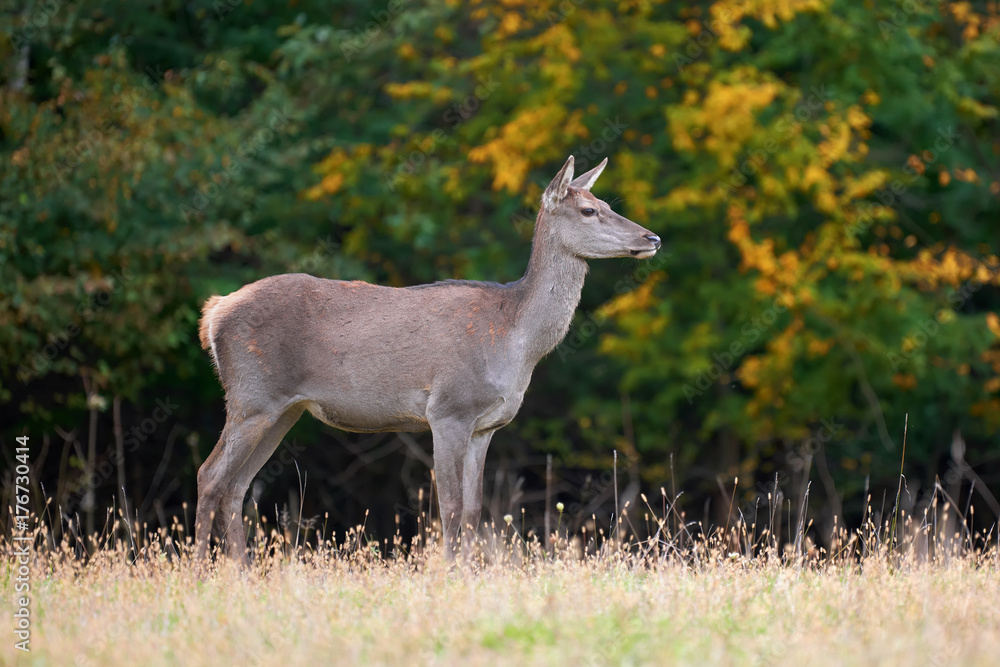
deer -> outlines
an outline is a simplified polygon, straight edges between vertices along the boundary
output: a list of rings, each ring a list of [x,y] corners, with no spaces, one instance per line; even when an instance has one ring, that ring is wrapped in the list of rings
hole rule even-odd
[[[475,538],[481,511],[485,457],[494,433],[515,419],[536,365],[564,339],[579,302],[590,258],[652,258],[662,244],[659,236],[617,213],[589,191],[607,165],[607,159],[574,180],[574,157],[570,156],[542,194],[527,269],[521,279],[505,284],[454,279],[406,287],[380,286],[364,282],[323,279],[304,274],[284,274],[260,279],[230,294],[207,298],[199,324],[200,343],[209,353],[225,394],[226,420],[218,442],[197,472],[196,559],[205,560],[214,526],[230,558],[249,564],[242,510],[248,486],[304,411],[336,429],[359,433],[431,431],[433,461],[445,558],[453,562],[459,544],[466,555]]]

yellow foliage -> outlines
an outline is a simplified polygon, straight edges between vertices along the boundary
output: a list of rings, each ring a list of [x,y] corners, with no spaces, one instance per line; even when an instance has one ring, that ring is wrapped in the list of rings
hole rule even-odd
[[[976,278],[981,282],[985,284],[993,284],[1000,285],[1000,259],[994,256],[989,258],[983,263],[978,266],[976,270]]]
[[[737,376],[745,387],[754,388],[758,386],[760,382],[760,374],[762,366],[760,356],[752,355],[744,358],[736,373]]]
[[[679,152],[696,150],[696,146],[694,140],[687,130],[679,126],[671,128],[671,134],[673,147]]]
[[[1000,114],[997,107],[984,104],[970,97],[964,97],[959,100],[958,109],[979,119],[992,119],[998,117]]]
[[[825,190],[816,194],[814,201],[817,210],[829,214],[833,213],[839,206],[837,198],[829,191]]]
[[[702,130],[713,141],[706,140],[706,146],[718,154],[719,163],[724,169],[734,165],[747,142],[759,129],[754,112],[770,105],[783,88],[779,83],[768,81],[759,82],[757,72],[751,68],[742,68],[734,72],[733,83],[711,82],[700,105],[681,120],[689,132],[694,129]],[[697,95],[693,97],[686,96],[686,103],[690,98],[692,104],[697,102]],[[675,138],[675,146],[679,144]]]
[[[454,39],[454,35],[451,29],[444,25],[440,25],[434,30],[434,35],[441,41],[449,45]]]
[[[718,201],[720,195],[715,191],[708,192],[685,185],[682,185],[671,190],[661,201],[665,209],[678,211],[683,210],[688,207],[698,207],[707,206]]]
[[[796,301],[804,306],[812,305],[816,299],[814,292],[809,286],[801,286],[797,293],[796,299],[791,301]],[[790,301],[791,297],[789,297]]]
[[[581,57],[582,53],[576,43],[574,34],[563,21],[552,26],[528,42],[528,46],[534,50],[539,50],[554,61],[564,61],[567,65],[577,62]],[[565,86],[572,80],[572,76],[566,81],[560,82]],[[566,74],[572,75],[572,69],[567,69]]]
[[[1000,338],[1000,317],[994,312],[988,312],[985,319],[988,329],[998,338]]]
[[[823,340],[813,338],[809,341],[807,349],[809,354],[813,356],[825,356],[833,346],[833,341],[829,339]]]
[[[809,164],[804,171],[800,186],[803,190],[807,190],[816,184],[821,187],[828,186],[830,179],[830,175],[824,168],[817,164]]]
[[[779,262],[782,272],[791,275],[793,279],[798,275],[800,264],[800,259],[798,254],[793,251],[789,251],[782,254],[779,258]]]
[[[852,105],[847,110],[847,122],[850,127],[856,130],[864,129],[870,126],[871,122],[871,117],[864,113],[860,106],[856,105]]]
[[[503,16],[497,30],[499,37],[507,37],[516,33],[528,25],[519,13],[515,12],[506,12]]]
[[[309,200],[316,200],[328,195],[334,194],[342,188],[346,180],[346,172],[350,170],[351,160],[360,157],[366,157],[372,153],[372,146],[368,144],[360,144],[354,147],[354,157],[342,148],[336,148],[314,168],[316,172],[323,175],[320,183],[306,190],[302,195]]]
[[[727,237],[740,251],[742,259],[740,270],[756,269],[761,275],[755,283],[755,289],[762,294],[769,296],[774,294],[779,286],[797,287],[807,266],[802,260],[802,255],[795,251],[786,251],[776,258],[774,248],[774,238],[765,238],[758,243],[753,240],[743,209],[735,205],[731,205],[728,210],[729,231]],[[785,301],[790,304],[795,302],[794,293],[783,290]]]
[[[469,150],[468,157],[471,162],[481,163],[490,162],[493,166],[494,179],[492,186],[494,190],[506,189],[512,193],[520,192],[532,163],[532,158],[537,156],[544,161],[553,157],[551,137],[556,135],[586,137],[587,131],[581,120],[582,110],[570,113],[562,105],[551,103],[543,106],[525,109],[500,129],[499,136],[484,144]]]
[[[773,367],[778,370],[787,370],[790,366],[792,358],[792,353],[796,337],[802,329],[804,325],[800,317],[795,317],[789,325],[784,330],[774,337],[768,342],[767,347],[771,355],[770,361]]]
[[[889,174],[886,170],[875,169],[864,173],[853,180],[848,178],[845,183],[842,199],[845,202],[864,198],[883,187],[889,181]]]
[[[441,86],[435,86],[425,81],[411,81],[403,83],[397,83],[393,82],[386,84],[384,89],[387,94],[396,99],[416,99],[425,98],[430,99],[437,104],[442,104],[450,101],[454,92],[449,88]]]
[[[741,243],[750,239],[750,234],[749,227],[745,219],[741,215],[740,217],[730,222],[730,230],[728,235],[728,239],[738,246]]]
[[[775,273],[777,265],[775,260],[773,248],[774,244],[774,239],[767,238],[756,244],[751,243],[744,246],[741,250],[743,254],[743,265],[749,268],[755,268],[761,273],[765,275],[771,275]]]
[[[777,287],[774,281],[770,278],[764,277],[759,277],[754,283],[755,290],[764,296],[770,296],[776,293]]]
[[[964,2],[952,2],[947,4],[947,10],[951,12],[957,22],[962,23],[967,22],[972,14],[971,3],[962,1]]]
[[[829,4],[829,0],[720,0],[709,7],[710,24],[719,37],[719,46],[730,51],[739,51],[746,45],[752,33],[747,27],[739,24],[745,16],[759,20],[769,29],[776,29],[779,20],[789,22],[797,13],[808,12],[817,12],[825,10]]]
[[[837,118],[832,118],[830,123],[837,123],[831,127],[830,137],[819,144],[817,148],[824,167],[828,167],[833,163],[844,158],[847,155],[852,137],[851,128],[846,122]]]
[[[648,310],[652,306],[654,299],[653,290],[658,282],[662,279],[663,273],[652,273],[640,286],[633,290],[620,295],[601,307],[600,311],[603,316],[610,317],[632,312]],[[660,326],[665,326],[665,320]]]
[[[954,247],[947,247],[937,259],[932,252],[926,249],[919,252],[915,258],[908,262],[896,262],[902,273],[912,280],[926,283],[933,288],[943,283],[956,287],[975,276],[985,283],[1000,284],[1000,275],[994,267],[997,265],[984,262]],[[996,258],[990,258],[991,263]]]

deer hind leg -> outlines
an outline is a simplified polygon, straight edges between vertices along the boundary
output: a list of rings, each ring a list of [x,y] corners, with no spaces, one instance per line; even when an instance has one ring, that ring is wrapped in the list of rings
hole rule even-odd
[[[231,410],[219,441],[198,472],[198,501],[196,513],[196,552],[199,559],[204,559],[208,553],[213,520],[224,526],[227,519],[222,512],[228,508],[222,506],[222,500],[232,486],[241,467],[276,420],[276,416],[259,412],[248,417],[234,418],[234,409]]]
[[[246,544],[246,535],[242,512],[246,493],[252,480],[272,455],[288,431],[303,413],[303,408],[294,407],[282,414],[269,428],[240,467],[222,497],[220,505],[223,523],[222,534],[227,546],[227,552],[230,557],[246,565],[250,564]]]
[[[449,560],[454,560],[454,550],[459,544],[460,529],[463,518],[463,493],[462,488],[463,470],[472,435],[472,426],[457,420],[435,420],[430,423],[433,439],[433,457],[443,535],[445,557]]]
[[[196,553],[198,559],[203,560],[207,557],[212,528],[221,498],[222,488],[217,480],[223,472],[224,463],[221,454],[227,439],[227,433],[225,427],[219,440],[207,458],[198,470],[198,497],[196,510],[195,531]]]

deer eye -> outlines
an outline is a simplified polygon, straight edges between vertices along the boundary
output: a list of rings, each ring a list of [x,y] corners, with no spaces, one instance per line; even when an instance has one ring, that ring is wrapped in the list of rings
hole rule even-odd
[[[596,210],[592,208],[583,208],[580,213],[586,217],[591,217],[595,215],[596,215]]]

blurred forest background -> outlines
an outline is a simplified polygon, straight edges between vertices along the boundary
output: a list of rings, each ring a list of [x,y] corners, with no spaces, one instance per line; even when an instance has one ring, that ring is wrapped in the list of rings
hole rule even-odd
[[[664,239],[664,249],[651,261],[594,261],[570,335],[538,368],[518,418],[494,438],[486,468],[486,518],[525,512],[526,528],[541,528],[546,488],[566,508],[560,524],[577,530],[596,512],[602,525],[625,501],[676,496],[688,519],[717,523],[767,505],[770,492],[793,518],[804,508],[821,542],[834,523],[858,525],[869,493],[874,509],[894,503],[907,413],[904,507],[919,514],[939,489],[963,508],[972,502],[978,528],[998,520],[1000,487],[1000,3],[995,1],[725,0],[702,2],[551,0],[345,2],[236,0],[125,2],[0,1],[0,438],[4,507],[12,504],[15,436],[30,435],[34,502],[100,529],[112,504],[152,527],[193,515],[197,468],[214,446],[224,421],[223,394],[195,331],[203,300],[282,271],[407,286],[452,277],[509,282],[525,271],[540,192],[571,153],[580,173],[608,155],[610,164],[594,192]],[[305,417],[252,486],[262,514],[300,513],[339,529],[364,522],[377,538],[412,530],[430,495],[430,436],[341,434]]]

